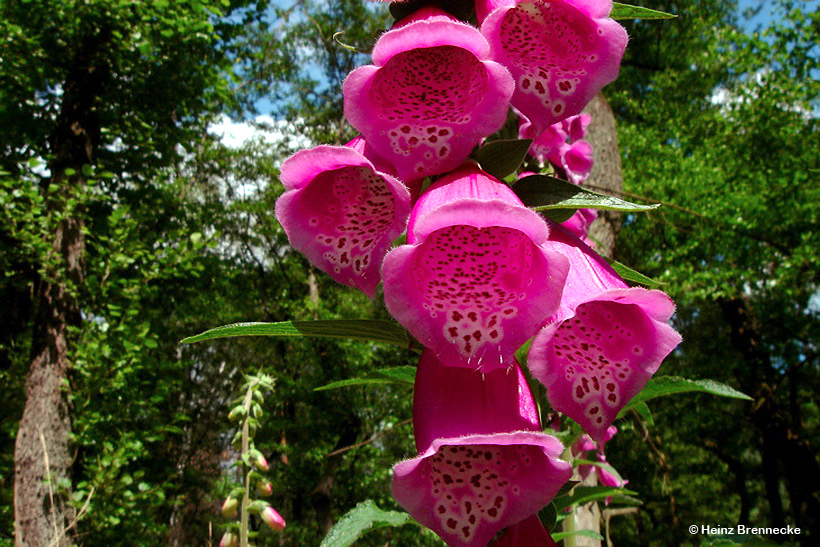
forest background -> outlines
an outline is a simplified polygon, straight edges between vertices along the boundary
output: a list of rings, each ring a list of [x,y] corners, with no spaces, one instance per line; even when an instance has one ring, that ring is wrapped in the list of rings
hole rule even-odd
[[[49,516],[40,525],[64,522],[79,545],[199,545],[218,542],[219,505],[232,484],[229,409],[246,373],[266,372],[276,379],[256,441],[271,463],[274,504],[289,523],[284,533],[263,533],[258,543],[316,546],[338,518],[365,498],[391,509],[390,465],[413,454],[410,387],[392,384],[314,391],[318,387],[380,368],[414,364],[415,353],[354,341],[245,338],[182,346],[180,339],[227,322],[387,317],[381,304],[337,285],[292,251],[272,212],[282,188],[276,179],[282,158],[312,143],[344,143],[354,135],[342,117],[341,81],[368,57],[341,46],[333,34],[365,51],[390,19],[385,5],[360,1],[194,0],[183,2],[17,0],[0,3],[0,301],[0,545],[14,545],[14,485],[18,481]],[[690,540],[687,525],[801,526],[804,540],[820,536],[820,345],[820,247],[818,2],[782,0],[739,5],[725,0],[647,1],[640,4],[680,16],[672,21],[624,21],[631,37],[619,79],[603,91],[617,118],[626,199],[663,205],[650,213],[622,215],[614,258],[657,280],[679,305],[674,321],[685,342],[662,366],[665,374],[722,381],[753,397],[754,403],[690,394],[651,401],[651,416],[630,416],[606,451],[609,459],[643,500],[638,513],[612,518],[609,532],[614,544],[677,544]],[[411,526],[367,535],[361,545],[437,545],[437,539]],[[229,143],[214,129],[230,119],[249,123],[267,137]],[[53,481],[44,483],[42,448],[48,446]],[[49,489],[57,501],[43,509]]]

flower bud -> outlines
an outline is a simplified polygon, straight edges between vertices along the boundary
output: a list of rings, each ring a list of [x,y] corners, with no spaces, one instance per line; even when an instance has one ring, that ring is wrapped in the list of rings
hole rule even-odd
[[[256,489],[259,496],[266,497],[272,495],[273,489],[272,484],[268,481],[261,481],[257,482]]]
[[[269,466],[267,461],[263,455],[258,453],[255,463],[257,467],[260,471],[267,471],[269,470]]]
[[[267,506],[261,513],[260,515],[263,521],[271,528],[278,531],[284,529],[286,524],[282,516],[271,506]]]
[[[219,544],[219,547],[237,547],[238,543],[238,537],[233,533],[229,531],[224,534]]]
[[[228,518],[232,518],[236,515],[238,504],[238,500],[233,497],[228,497],[224,502],[222,506],[221,511],[224,517]]]
[[[232,421],[239,420],[243,419],[245,414],[245,407],[240,405],[233,408],[228,415],[228,419]]]

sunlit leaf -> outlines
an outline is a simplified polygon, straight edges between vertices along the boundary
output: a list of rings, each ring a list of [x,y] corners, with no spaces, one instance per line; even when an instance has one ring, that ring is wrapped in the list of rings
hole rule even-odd
[[[406,524],[414,522],[408,513],[381,509],[371,500],[367,500],[358,504],[341,518],[333,527],[321,543],[319,547],[346,547],[351,545],[367,532],[377,528],[402,526]]]
[[[415,381],[416,367],[410,366],[397,367],[377,370],[367,376],[358,378],[351,378],[335,382],[316,388],[315,391],[320,391],[360,385],[387,384],[401,384],[413,386]]]
[[[273,323],[239,323],[221,326],[182,340],[181,343],[192,343],[221,338],[245,336],[299,337],[315,337],[353,339],[392,344],[402,347],[408,347],[409,341],[406,331],[398,325],[392,322],[380,320],[357,320],[288,321]]]
[[[678,16],[667,13],[643,7],[613,2],[613,5],[610,17],[615,20],[632,19],[670,19],[675,18]]]
[[[512,188],[525,205],[537,211],[545,211],[553,209],[570,209],[589,208],[622,211],[647,211],[657,208],[658,204],[648,205],[636,204],[616,197],[597,193],[554,177],[543,175],[533,175],[524,178],[515,183]]]

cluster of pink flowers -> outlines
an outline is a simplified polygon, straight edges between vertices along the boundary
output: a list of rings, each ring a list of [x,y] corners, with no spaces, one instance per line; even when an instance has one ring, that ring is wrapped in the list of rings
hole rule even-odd
[[[545,385],[551,407],[576,421],[600,444],[621,408],[641,390],[681,338],[667,323],[675,306],[663,292],[630,287],[582,240],[595,212],[579,212],[562,227],[527,208],[508,185],[492,177],[468,158],[474,148],[504,125],[511,107],[521,118],[521,136],[534,139],[530,153],[541,162],[550,162],[573,183],[581,183],[591,170],[593,150],[583,138],[590,119],[580,111],[617,74],[627,39],[625,30],[609,17],[612,0],[476,0],[479,30],[439,9],[425,6],[379,37],[372,52],[372,64],[355,69],[344,82],[345,116],[361,136],[344,146],[321,146],[298,152],[283,163],[280,176],[286,190],[275,209],[293,247],[337,281],[356,288],[373,297],[381,280],[387,309],[424,347],[418,367],[414,398],[414,429],[418,456],[394,467],[393,494],[399,503],[451,545],[537,545],[551,541],[536,516],[572,475],[572,465],[560,458],[564,448],[556,438],[543,432],[536,403],[514,353],[532,337],[527,363],[532,376]],[[406,230],[406,244],[393,248],[394,241]]]

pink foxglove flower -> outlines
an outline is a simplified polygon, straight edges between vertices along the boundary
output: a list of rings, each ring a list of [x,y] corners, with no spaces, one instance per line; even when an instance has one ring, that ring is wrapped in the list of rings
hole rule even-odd
[[[588,235],[591,225],[598,216],[596,209],[579,209],[568,219],[560,224],[562,227],[589,246],[594,249],[596,244],[589,239]]]
[[[372,160],[365,156],[366,149],[362,140],[357,138],[346,146],[321,146],[298,152],[283,162],[280,177],[287,191],[276,202],[276,216],[284,228],[293,247],[304,254],[314,265],[340,283],[355,287],[372,297],[380,279],[379,270],[385,253],[405,227],[410,208],[410,196],[406,187],[393,176],[382,170],[390,168],[371,155]]]
[[[225,499],[221,508],[222,515],[228,518],[232,518],[236,515],[239,502],[235,497],[229,497]]]
[[[488,372],[496,368],[511,366],[513,353],[537,331],[539,325],[557,309],[568,266],[566,258],[541,246],[547,241],[548,227],[540,216],[525,207],[509,187],[470,164],[438,180],[416,203],[409,222],[407,244],[391,251],[386,257],[382,269],[387,307],[391,314],[423,344],[449,365],[470,367]]]
[[[491,8],[501,4],[488,15],[481,26],[481,32],[491,44],[491,58],[509,68],[515,80],[516,87],[511,104],[530,120],[538,133],[569,116],[578,114],[602,87],[616,78],[627,41],[627,34],[624,28],[608,17],[612,6],[611,0],[520,0],[513,2],[499,2],[495,0],[478,0],[491,3]]]
[[[549,162],[564,172],[573,184],[580,184],[589,177],[593,164],[593,149],[589,142],[583,139],[591,119],[589,114],[584,113],[579,115],[570,117],[548,127],[540,134],[536,133],[532,123],[522,118],[519,133],[520,138],[534,138],[529,153],[541,163]]]
[[[395,465],[392,489],[395,498],[417,520],[434,531],[451,546],[484,546],[501,530],[534,514],[549,502],[571,475],[571,464],[558,459],[564,448],[555,437],[541,433],[535,403],[523,374],[518,366],[485,374],[460,367],[447,366],[438,361],[429,349],[425,349],[420,360],[414,399],[414,424],[420,456]]]
[[[226,532],[222,537],[219,544],[219,547],[237,547],[239,543],[239,539],[236,534],[230,532]]]
[[[346,79],[343,86],[345,115],[350,123],[361,132],[378,153],[392,162],[403,181],[449,171],[459,166],[467,157],[478,141],[501,128],[505,121],[514,85],[508,71],[500,65],[487,59],[490,47],[476,28],[456,20],[439,9],[425,8],[380,37],[374,47],[372,55],[373,64],[356,69]]]
[[[260,514],[261,519],[272,529],[278,531],[282,530],[286,527],[286,523],[283,517],[271,506],[267,506]]]
[[[559,227],[553,225],[548,246],[561,252],[569,258],[571,266],[559,311],[546,321],[545,325],[534,338],[528,357],[529,368],[533,375],[546,386],[548,399],[553,407],[578,422],[595,441],[602,441],[621,408],[643,388],[665,358],[681,342],[681,337],[667,322],[674,311],[674,303],[664,292],[639,288],[629,288],[606,261],[580,241]]]

